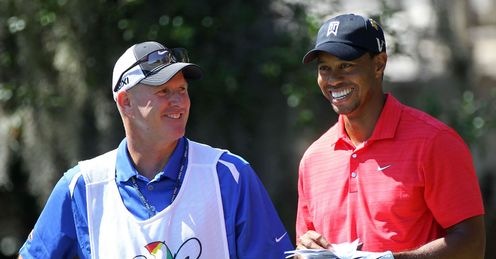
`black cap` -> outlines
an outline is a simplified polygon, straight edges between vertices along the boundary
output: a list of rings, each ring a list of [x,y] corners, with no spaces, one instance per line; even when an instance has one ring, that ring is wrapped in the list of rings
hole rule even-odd
[[[307,64],[316,58],[319,51],[324,51],[343,60],[353,60],[360,57],[367,52],[379,53],[385,51],[386,45],[383,31],[380,25],[372,19],[353,14],[346,14],[337,16],[326,21],[320,28],[317,37],[315,48],[309,51],[303,58],[303,63]]]

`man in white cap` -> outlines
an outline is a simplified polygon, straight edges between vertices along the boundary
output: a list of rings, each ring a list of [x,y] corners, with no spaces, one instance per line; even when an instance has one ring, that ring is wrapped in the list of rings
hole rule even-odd
[[[371,252],[392,251],[395,258],[483,258],[485,245],[484,208],[478,183],[469,149],[455,131],[436,119],[425,113],[402,104],[390,94],[384,93],[382,85],[384,70],[387,62],[386,45],[382,28],[372,19],[352,14],[344,14],[327,20],[318,32],[315,48],[309,51],[302,60],[305,64],[317,59],[317,81],[321,91],[339,117],[337,122],[307,149],[300,163],[298,191],[299,196],[296,230],[298,248],[327,248],[332,244],[353,242],[358,239],[363,243],[362,250]]]
[[[122,119],[126,136],[117,149],[89,160],[83,161],[65,173],[55,187],[32,232],[20,251],[20,257],[29,258],[155,258],[284,258],[284,251],[292,249],[292,244],[265,189],[248,162],[235,154],[189,140],[184,136],[190,108],[187,80],[199,79],[203,74],[197,65],[190,63],[185,49],[169,49],[156,42],[144,42],[132,46],[119,58],[114,67],[112,89],[114,98]]]

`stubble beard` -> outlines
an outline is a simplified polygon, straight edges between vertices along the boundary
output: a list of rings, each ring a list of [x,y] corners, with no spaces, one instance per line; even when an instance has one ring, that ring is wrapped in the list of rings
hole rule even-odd
[[[358,108],[359,104],[354,102],[348,105],[338,105],[340,106],[333,104],[331,99],[331,105],[334,111],[339,115],[349,115]]]

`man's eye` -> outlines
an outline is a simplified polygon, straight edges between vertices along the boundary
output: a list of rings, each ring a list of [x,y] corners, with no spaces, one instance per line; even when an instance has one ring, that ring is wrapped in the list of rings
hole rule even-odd
[[[319,71],[328,71],[329,69],[329,67],[327,66],[319,66],[318,70],[319,68]]]
[[[159,91],[158,90],[158,94],[163,95],[167,95],[169,92],[169,90],[167,89],[163,89]]]
[[[341,69],[345,69],[353,66],[351,65],[353,64],[347,63],[342,63],[340,66]]]

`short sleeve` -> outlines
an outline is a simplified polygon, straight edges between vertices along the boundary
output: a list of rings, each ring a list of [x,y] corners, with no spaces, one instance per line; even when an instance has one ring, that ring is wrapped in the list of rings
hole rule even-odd
[[[425,198],[427,205],[430,209],[438,222],[443,228],[447,228],[464,220],[471,217],[484,214],[484,209],[478,180],[474,168],[471,154],[467,146],[456,132],[450,129],[439,132],[432,140],[430,147],[428,147],[423,159],[424,163],[423,169],[425,182]]]
[[[236,258],[284,258],[284,251],[293,250],[293,246],[289,236],[279,217],[277,212],[267,192],[262,183],[250,165],[244,160],[234,155],[228,153],[222,156],[219,164],[223,165],[221,170],[227,173],[229,181],[223,176],[221,182],[221,187],[223,203],[225,202],[226,218],[233,218],[233,228],[235,235],[235,244],[229,247],[236,250]],[[226,188],[228,184],[232,188]],[[231,193],[225,192],[229,189]]]
[[[69,188],[70,181],[66,175],[59,180],[48,199],[43,210],[40,215],[31,233],[19,252],[22,257],[26,259],[31,258],[73,258],[77,253],[76,249],[77,245],[76,239],[75,226],[72,211],[71,198]]]

